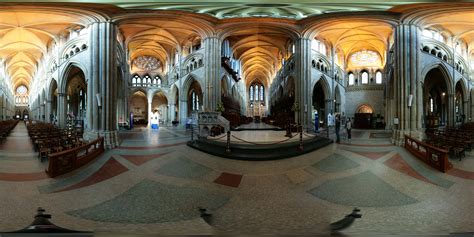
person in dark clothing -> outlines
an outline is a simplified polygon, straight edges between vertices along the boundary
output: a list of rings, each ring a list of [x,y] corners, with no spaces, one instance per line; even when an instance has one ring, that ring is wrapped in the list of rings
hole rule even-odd
[[[340,137],[339,133],[340,131],[341,119],[340,114],[337,114],[336,117],[335,121],[336,137],[336,143],[340,143]]]
[[[351,139],[351,135],[352,123],[350,118],[349,117],[346,123],[347,137],[349,141]]]

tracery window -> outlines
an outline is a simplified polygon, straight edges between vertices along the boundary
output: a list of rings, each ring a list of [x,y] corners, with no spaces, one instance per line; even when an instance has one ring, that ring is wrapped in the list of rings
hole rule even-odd
[[[376,84],[382,84],[382,73],[379,71],[377,71],[376,74]]]
[[[364,50],[354,53],[350,56],[350,62],[352,66],[358,66],[356,67],[365,66],[381,66],[381,59],[378,53],[370,50]]]
[[[149,70],[147,71],[158,69],[160,66],[160,62],[157,58],[150,56],[138,56],[133,62],[134,65],[139,68],[145,70]]]
[[[146,75],[143,79],[143,84],[151,84],[151,80],[150,76]]]
[[[433,100],[431,97],[429,101],[430,105],[430,112],[433,113],[434,109],[434,105]]]
[[[260,101],[264,101],[264,88],[262,84],[260,87]]]
[[[141,80],[139,76],[137,75],[135,75],[132,79],[132,85],[135,86],[136,86],[141,83]]]
[[[199,97],[197,93],[193,90],[191,93],[192,107],[192,111],[198,111],[199,109]]]

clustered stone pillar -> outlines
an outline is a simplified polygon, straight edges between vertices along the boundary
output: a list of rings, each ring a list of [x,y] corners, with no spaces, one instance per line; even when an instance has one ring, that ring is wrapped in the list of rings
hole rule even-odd
[[[99,136],[103,136],[105,141],[106,148],[112,148],[118,145],[117,123],[116,118],[117,76],[116,41],[117,28],[112,22],[95,22],[90,25],[90,46],[91,68],[87,82],[88,100],[87,110],[86,114],[87,118],[87,125],[84,137],[89,140],[95,139]]]
[[[67,114],[66,108],[67,102],[66,97],[67,97],[65,93],[58,93],[58,126],[64,128],[66,125]]]
[[[305,129],[311,128],[312,125],[310,109],[312,105],[311,104],[312,97],[311,96],[311,57],[311,40],[306,38],[300,38],[296,41],[295,48],[296,48],[295,59],[296,78],[295,83],[295,95],[296,93],[295,102],[298,102],[299,109],[297,112],[299,121],[294,122],[302,124],[304,130]]]
[[[220,96],[221,82],[219,77],[220,75],[221,64],[220,53],[221,41],[216,37],[208,37],[203,40],[204,42],[204,67],[205,71],[204,73],[205,81],[205,85],[202,85],[203,93],[204,97],[203,99],[205,110],[212,111],[216,111],[218,101],[220,101]]]
[[[417,26],[409,24],[401,24],[396,27],[395,36],[395,48],[396,52],[394,82],[395,101],[393,111],[393,117],[388,119],[398,118],[398,125],[394,123],[394,133],[392,137],[392,142],[397,145],[404,145],[404,135],[410,135],[418,139],[422,134],[423,94],[423,90],[417,90],[420,76],[418,71],[419,61],[419,30]],[[409,108],[409,96],[413,94],[413,100]]]

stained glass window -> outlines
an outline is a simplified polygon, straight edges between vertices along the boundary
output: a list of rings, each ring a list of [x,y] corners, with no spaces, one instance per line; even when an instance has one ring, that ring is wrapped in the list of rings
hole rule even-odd
[[[255,101],[258,101],[259,99],[258,94],[259,96],[259,88],[257,84],[254,88],[255,88],[254,94],[255,98]]]
[[[153,57],[149,56],[138,56],[133,62],[134,65],[139,68],[145,70],[154,70],[159,68],[160,67],[160,63],[159,60]]]
[[[260,87],[260,101],[264,101],[264,89],[263,85],[261,86]]]
[[[253,101],[254,97],[253,99],[254,95],[253,86],[250,86],[250,92],[249,90],[250,97],[250,101]]]
[[[381,60],[379,54],[373,51],[368,50],[364,50],[355,53],[351,55],[350,59],[350,63],[354,66],[381,66]]]
[[[16,93],[20,95],[25,95],[28,91],[29,90],[25,87],[27,86],[21,85],[18,87],[17,86]]]

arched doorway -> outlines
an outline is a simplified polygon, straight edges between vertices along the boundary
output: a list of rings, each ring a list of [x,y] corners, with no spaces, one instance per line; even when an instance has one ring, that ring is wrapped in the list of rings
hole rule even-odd
[[[324,87],[323,82],[324,78],[321,78],[315,85],[313,89],[312,100],[313,111],[312,112],[312,119],[315,120],[317,115],[319,123],[319,127],[327,127],[327,118],[328,112],[326,106],[326,99],[328,96]]]
[[[373,118],[374,110],[372,106],[367,104],[363,104],[359,106],[358,107],[354,115],[354,128],[355,128],[367,129],[375,127],[371,124],[373,123]]]
[[[130,97],[129,102],[129,112],[133,114],[133,126],[140,125],[145,125],[145,127],[148,123],[148,101],[145,92],[139,90],[134,92],[133,93]],[[132,123],[132,121],[129,122]]]
[[[462,80],[459,80],[456,84],[455,91],[455,95],[454,99],[455,99],[454,103],[455,109],[454,107],[455,118],[455,122],[458,123],[464,123],[466,117],[465,113],[464,102],[465,98],[463,84]]]
[[[195,80],[193,80],[188,90],[187,97],[187,110],[188,112],[187,116],[190,117],[193,112],[202,111],[203,97],[202,90],[200,84]]]
[[[442,71],[438,68],[434,68],[429,71],[425,77],[424,83],[423,94],[423,101],[424,109],[423,107],[425,122],[425,128],[431,128],[438,127],[446,124],[448,120],[448,90],[447,81],[445,76]]]
[[[157,114],[158,116],[159,124],[167,123],[168,117],[168,100],[166,96],[162,91],[155,93],[152,100],[152,114]]]
[[[66,92],[66,112],[67,124],[69,123],[76,127],[84,129],[84,122],[86,114],[87,97],[86,95],[87,91],[87,87],[84,72],[79,68],[72,65],[67,75]]]
[[[57,124],[57,118],[58,112],[57,114],[58,108],[58,88],[57,83],[55,79],[52,79],[49,92],[50,96],[51,104],[51,108],[49,116],[49,120],[51,124],[52,123]]]

